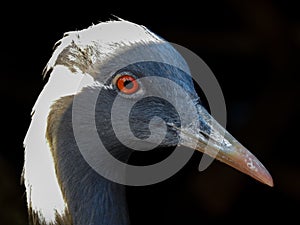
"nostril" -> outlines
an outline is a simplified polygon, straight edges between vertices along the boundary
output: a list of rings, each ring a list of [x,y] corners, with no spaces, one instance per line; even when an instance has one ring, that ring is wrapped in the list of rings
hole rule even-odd
[[[204,135],[204,138],[208,140],[210,137],[208,134],[201,130],[199,130],[199,135],[200,133],[203,137]]]

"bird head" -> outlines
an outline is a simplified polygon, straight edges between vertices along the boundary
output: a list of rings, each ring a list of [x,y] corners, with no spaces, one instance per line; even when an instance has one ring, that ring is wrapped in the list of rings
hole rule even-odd
[[[57,44],[55,50],[45,69],[45,74],[49,75],[49,79],[35,104],[33,118],[25,140],[25,165],[24,169],[25,185],[31,192],[27,196],[29,203],[39,192],[31,187],[42,185],[35,173],[38,162],[40,162],[39,170],[46,168],[53,170],[49,162],[60,157],[54,149],[58,146],[72,146],[66,141],[75,136],[76,142],[83,156],[88,155],[92,161],[101,164],[88,149],[96,150],[98,145],[96,140],[100,139],[103,145],[111,154],[120,159],[125,155],[126,160],[129,150],[145,151],[155,148],[163,149],[180,145],[195,149],[217,159],[266,184],[272,186],[273,182],[269,173],[254,155],[244,147],[221,126],[207,111],[203,106],[195,89],[188,65],[178,51],[169,43],[144,27],[123,20],[100,23],[80,31],[68,32]],[[65,208],[57,201],[53,200],[53,208]],[[49,183],[45,182],[45,190],[56,182],[49,179]],[[72,129],[68,129],[68,123],[64,121],[71,121]],[[40,147],[48,149],[40,152]],[[53,180],[57,179],[52,171]],[[40,207],[33,204],[34,209]],[[67,155],[61,155],[62,159]],[[73,131],[72,135],[67,132]]]
[[[83,74],[82,86],[77,90],[75,99],[78,117],[78,127],[88,127],[91,123],[83,118],[95,119],[95,124],[99,136],[106,149],[117,157],[129,153],[125,149],[144,151],[159,147],[159,149],[181,145],[198,150],[225,163],[272,187],[273,182],[271,177],[266,169],[254,155],[244,147],[221,126],[207,111],[202,105],[194,88],[193,80],[187,63],[171,44],[154,34],[144,27],[123,20],[100,24],[76,33],[70,33],[61,41],[69,44],[60,45],[61,49],[53,62],[56,67],[60,65],[67,68],[70,72]],[[88,136],[93,136],[84,131],[83,145],[93,146],[92,141]]]
[[[100,139],[102,144],[111,154],[120,159],[124,156],[126,160],[130,151],[135,150],[144,151],[156,148],[162,149],[180,145],[195,149],[217,159],[266,184],[272,186],[273,182],[269,173],[254,155],[244,147],[221,126],[207,111],[203,106],[194,87],[193,79],[188,66],[181,54],[169,43],[146,28],[124,20],[101,23],[80,31],[69,32],[56,44],[56,48],[45,69],[45,73],[49,74],[49,78],[34,107],[32,121],[24,142],[25,146],[25,162],[24,171],[25,185],[30,190],[33,183],[37,186],[42,185],[35,173],[36,158],[39,158],[40,168],[47,168],[52,171],[49,161],[64,158],[64,155],[58,156],[59,152],[54,150],[59,144],[70,147],[66,140],[70,140],[74,136],[79,149],[85,159],[88,154],[92,161],[101,164],[88,149],[96,149],[100,146],[96,140]],[[38,192],[32,191],[27,196],[29,200]],[[69,125],[63,121],[71,121],[72,129],[68,130]],[[40,147],[48,149],[40,152]],[[69,131],[74,132],[70,137]]]

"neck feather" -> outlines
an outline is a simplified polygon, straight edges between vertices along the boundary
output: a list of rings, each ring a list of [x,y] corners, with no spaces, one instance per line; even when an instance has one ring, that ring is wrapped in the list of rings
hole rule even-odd
[[[52,106],[52,110],[48,118],[47,138],[49,141],[54,161],[59,184],[61,189],[74,225],[80,225],[84,224],[91,225],[125,225],[129,224],[125,194],[125,189],[123,185],[119,185],[104,178],[94,171],[83,158],[76,144],[72,128],[71,107],[70,107],[73,97],[63,97]]]

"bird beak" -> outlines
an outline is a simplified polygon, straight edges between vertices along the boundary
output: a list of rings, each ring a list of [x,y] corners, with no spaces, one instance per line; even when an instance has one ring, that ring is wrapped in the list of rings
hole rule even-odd
[[[181,128],[177,128],[180,133],[180,143],[184,146],[188,147],[193,148],[210,156],[217,159],[222,162],[227,164],[232,167],[248,175],[261,182],[270,186],[273,186],[273,181],[271,176],[267,170],[257,158],[249,151],[243,146],[231,135],[201,106],[198,106],[198,111],[200,124],[197,125],[198,129],[194,126],[190,126]]]

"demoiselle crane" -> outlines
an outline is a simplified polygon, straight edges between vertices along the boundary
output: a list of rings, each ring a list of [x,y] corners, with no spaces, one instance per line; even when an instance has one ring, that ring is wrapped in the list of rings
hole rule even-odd
[[[193,84],[187,64],[181,55],[166,41],[142,26],[122,20],[99,23],[83,30],[66,33],[57,44],[53,54],[45,69],[45,74],[50,77],[33,107],[31,124],[24,141],[25,157],[23,177],[25,185],[30,219],[34,224],[113,225],[130,224],[127,208],[124,185],[127,179],[122,175],[112,175],[113,179],[109,179],[110,174],[114,174],[115,166],[96,167],[105,163],[104,159],[97,156],[97,147],[93,132],[97,132],[97,137],[108,152],[116,159],[126,164],[131,153],[135,150],[148,150],[151,146],[161,151],[165,148],[174,148],[178,145],[190,147],[209,155],[272,187],[273,181],[268,172],[255,156],[254,156],[219,125],[202,106]],[[124,181],[116,181],[120,176]],[[195,111],[189,115],[189,109]],[[128,182],[134,184],[134,178]],[[130,104],[130,111],[126,108]]]

